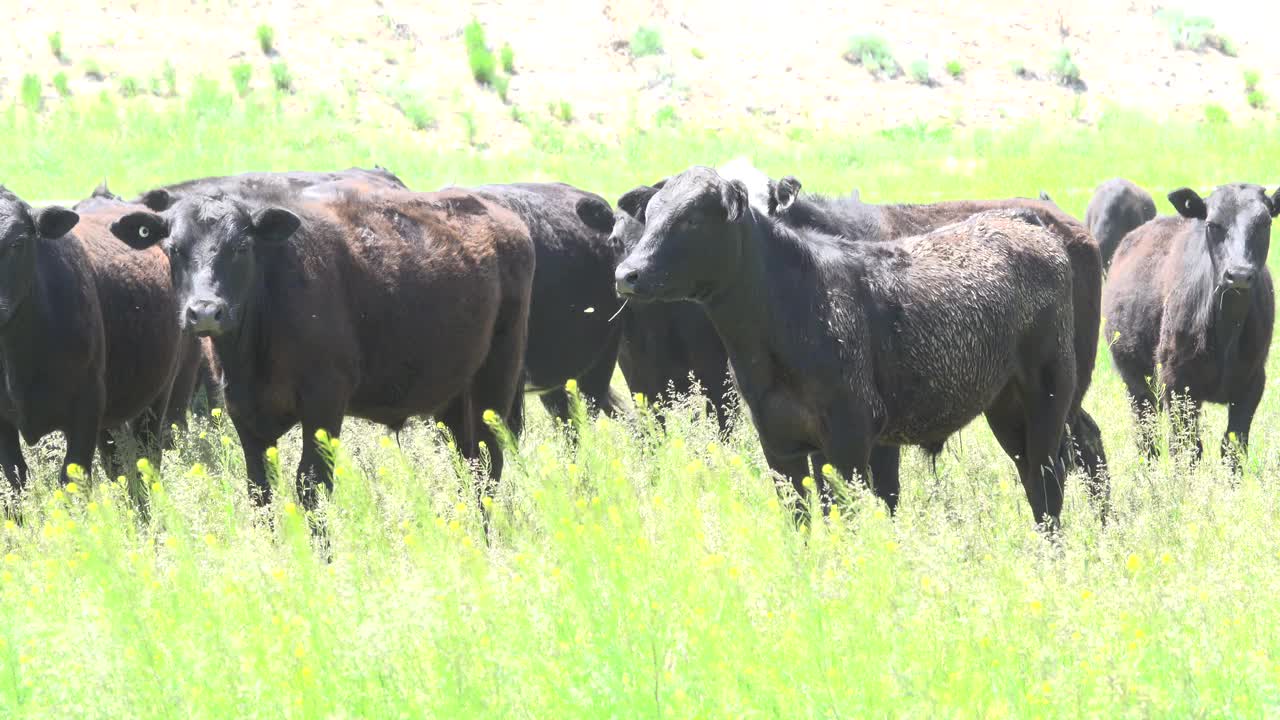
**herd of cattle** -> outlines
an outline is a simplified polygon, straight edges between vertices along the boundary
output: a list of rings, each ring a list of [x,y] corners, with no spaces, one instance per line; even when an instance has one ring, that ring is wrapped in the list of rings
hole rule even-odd
[[[1101,431],[1081,405],[1093,372],[1102,318],[1113,357],[1141,417],[1181,396],[1197,410],[1203,401],[1230,404],[1224,457],[1243,450],[1261,393],[1275,310],[1266,262],[1272,218],[1280,213],[1280,196],[1255,185],[1225,185],[1205,199],[1185,187],[1168,195],[1178,216],[1157,218],[1151,196],[1125,180],[1101,185],[1082,224],[1047,198],[881,206],[802,192],[795,177],[774,179],[738,161],[718,170],[700,167],[623,194],[615,210],[600,196],[558,183],[494,185],[414,193],[386,169],[250,174],[181,182],[123,201],[103,186],[73,208],[34,207],[0,187],[0,465],[16,493],[28,482],[21,446],[56,430],[66,434],[66,464],[91,469],[95,447],[108,474],[122,471],[121,432],[155,458],[185,418],[196,387],[205,387],[225,405],[243,446],[251,496],[261,504],[271,500],[265,452],[299,422],[305,431],[297,481],[300,501],[313,508],[319,484],[333,487],[316,431],[338,435],[347,415],[399,429],[414,415],[443,422],[467,459],[489,458],[494,481],[504,468],[491,411],[520,433],[525,391],[537,393],[553,416],[569,416],[565,382],[572,378],[594,409],[612,414],[621,408],[609,386],[617,364],[632,391],[658,401],[702,388],[722,428],[730,424],[734,389],[750,412],[769,465],[805,498],[804,478],[816,475],[821,501],[831,498],[822,473],[810,470],[830,463],[843,477],[861,476],[892,511],[898,500],[900,446],[916,445],[936,455],[948,437],[981,414],[1015,463],[1036,521],[1057,524],[1068,467],[1077,467],[1104,508],[1108,483]],[[1142,422],[1147,452],[1156,452],[1150,422]]]

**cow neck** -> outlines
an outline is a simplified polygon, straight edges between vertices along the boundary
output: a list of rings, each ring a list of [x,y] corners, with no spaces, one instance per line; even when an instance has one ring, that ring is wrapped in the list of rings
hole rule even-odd
[[[770,224],[760,220],[753,213],[745,224],[738,267],[727,269],[728,284],[703,302],[709,318],[725,346],[739,391],[749,403],[771,384],[774,359],[785,355],[788,348],[797,346],[798,338],[804,335],[806,319],[797,315],[795,308],[810,308],[812,303],[797,301],[783,284],[772,280],[769,271],[784,268],[796,261],[792,254],[805,252],[790,238],[779,238]]]
[[[1254,290],[1243,292],[1215,291],[1212,296],[1215,306],[1208,329],[1210,346],[1216,360],[1220,375],[1224,379],[1231,375],[1231,369],[1235,362],[1240,338],[1254,300]]]
[[[232,332],[212,338],[213,345],[223,372],[227,389],[231,388],[258,376],[260,359],[268,356],[267,347],[271,339],[268,334],[262,332],[263,326],[260,309],[264,304],[261,299],[266,290],[265,274],[260,267],[250,296],[245,302],[241,321]]]
[[[36,375],[43,364],[40,359],[45,355],[45,329],[52,326],[39,310],[41,304],[38,297],[43,291],[38,276],[28,295],[20,304],[9,321],[0,330],[0,355],[3,359],[3,367],[7,389],[18,387]]]

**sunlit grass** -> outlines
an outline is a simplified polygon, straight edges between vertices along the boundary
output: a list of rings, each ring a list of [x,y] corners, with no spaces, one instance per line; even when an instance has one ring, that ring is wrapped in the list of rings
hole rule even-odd
[[[100,478],[57,489],[58,440],[27,450],[37,481],[23,501],[24,522],[0,528],[0,715],[7,717],[811,717],[1262,716],[1276,713],[1280,693],[1280,532],[1277,528],[1278,405],[1273,391],[1263,397],[1243,478],[1236,482],[1215,460],[1226,413],[1213,407],[1204,419],[1206,462],[1192,469],[1181,459],[1140,460],[1122,385],[1104,351],[1087,405],[1101,426],[1112,463],[1114,513],[1104,527],[1072,478],[1059,544],[1036,534],[1012,465],[980,423],[954,437],[933,471],[921,454],[905,454],[901,511],[893,520],[865,493],[810,529],[797,532],[765,469],[752,428],[744,421],[727,440],[690,404],[673,413],[664,433],[644,409],[619,420],[593,419],[564,432],[536,412],[502,483],[484,501],[493,519],[487,539],[467,473],[432,423],[415,421],[396,441],[368,423],[351,422],[338,445],[336,494],[323,511],[332,563],[315,551],[289,481],[301,450],[296,429],[271,459],[283,479],[274,505],[259,511],[248,501],[242,457],[228,416],[198,419],[159,469],[143,472],[151,511],[144,521],[129,508],[126,488]],[[344,117],[285,117],[269,106],[235,104],[220,112],[152,115],[95,100],[78,114],[0,115],[0,179],[26,197],[78,197],[106,175],[120,192],[205,173],[385,163],[415,186],[555,177],[610,195],[699,161],[714,164],[746,151],[773,174],[795,173],[811,188],[837,192],[859,187],[870,200],[1049,194],[1078,214],[1095,182],[1118,173],[1159,190],[1193,182],[1270,177],[1280,153],[1257,129],[1166,125],[1119,116],[1098,130],[1019,127],[1004,133],[919,133],[851,138],[810,135],[778,140],[686,131],[637,135],[609,148],[562,137],[563,150],[480,156],[378,132],[340,133]]]

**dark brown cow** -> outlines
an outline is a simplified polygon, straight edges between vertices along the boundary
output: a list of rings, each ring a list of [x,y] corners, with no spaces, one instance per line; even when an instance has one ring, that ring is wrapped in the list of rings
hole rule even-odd
[[[870,477],[872,451],[877,444],[914,444],[937,453],[947,437],[984,412],[995,435],[1016,464],[1036,521],[1056,525],[1062,504],[1060,441],[1075,390],[1071,264],[1063,243],[1028,210],[991,211],[920,237],[869,243],[793,229],[749,210],[747,187],[708,168],[694,168],[672,179],[646,204],[644,237],[615,272],[620,293],[642,300],[695,300],[703,305],[727,349],[737,387],[754,420],[767,457],[776,471],[794,478],[793,464],[820,450],[844,476]],[[886,489],[875,483],[874,490],[884,498]]]
[[[1085,222],[1099,246],[1105,268],[1109,267],[1120,242],[1130,232],[1156,217],[1157,211],[1151,195],[1133,183],[1123,178],[1114,178],[1099,185],[1090,201],[1086,210]]]
[[[1228,424],[1222,440],[1222,455],[1235,465],[1232,442],[1246,452],[1251,423],[1265,387],[1265,367],[1273,330],[1275,312],[1272,280],[1266,265],[1273,217],[1280,215],[1280,190],[1269,197],[1261,186],[1240,184],[1218,187],[1206,200],[1186,187],[1167,196],[1181,217],[1157,217],[1126,236],[1115,254],[1103,300],[1112,357],[1139,415],[1140,441],[1148,455],[1156,455],[1152,417],[1158,401],[1168,410],[1174,397],[1183,397],[1192,404],[1189,432],[1197,459],[1203,453],[1198,430],[1200,407],[1204,402],[1228,404]],[[1152,384],[1163,390],[1157,401]]]
[[[0,214],[4,243],[0,263],[0,351],[6,388],[0,395],[0,463],[14,490],[22,490],[29,474],[18,443],[19,434],[30,444],[52,431],[63,431],[67,440],[66,464],[75,464],[90,472],[95,444],[100,448],[105,469],[114,475],[122,470],[111,431],[129,428],[134,441],[158,462],[160,426],[177,366],[180,338],[176,304],[167,261],[160,251],[134,252],[111,236],[108,228],[123,212],[109,206],[80,215],[57,206],[35,210],[8,191],[0,190]],[[64,463],[62,481],[69,480]]]
[[[384,192],[322,192],[308,198],[289,191],[252,197],[222,194],[184,197],[162,214],[137,211],[112,226],[117,236],[140,250],[162,242],[170,258],[187,329],[211,337],[225,377],[226,403],[244,449],[252,496],[262,504],[271,498],[264,452],[299,421],[304,431],[303,455],[298,470],[298,496],[307,508],[315,507],[317,478],[330,490],[333,482],[315,435],[321,429],[336,437],[346,416],[359,416],[398,430],[413,415],[437,416],[452,430],[464,455],[479,459],[483,441],[491,454],[493,477],[501,477],[502,453],[481,413],[489,409],[508,419],[520,382],[535,256],[527,227],[512,213],[468,192],[415,193],[389,190]]]

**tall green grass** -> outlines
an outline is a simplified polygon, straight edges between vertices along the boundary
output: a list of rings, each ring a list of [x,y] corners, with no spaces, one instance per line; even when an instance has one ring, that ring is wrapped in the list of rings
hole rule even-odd
[[[198,419],[147,484],[152,487],[150,520],[138,520],[113,482],[56,489],[59,439],[27,450],[37,480],[24,501],[25,524],[0,528],[0,715],[7,717],[914,717],[1259,717],[1280,711],[1280,487],[1280,403],[1270,388],[1259,412],[1244,476],[1236,482],[1212,458],[1192,469],[1181,459],[1140,460],[1122,386],[1103,351],[1087,405],[1102,427],[1112,463],[1114,514],[1103,527],[1074,477],[1070,481],[1060,544],[1036,534],[1011,463],[979,422],[952,439],[934,471],[920,453],[905,453],[901,512],[893,519],[861,491],[837,515],[798,532],[774,489],[747,420],[725,440],[692,402],[673,411],[664,432],[642,406],[621,419],[577,420],[569,435],[537,412],[491,499],[492,534],[484,537],[467,474],[432,424],[416,421],[395,441],[367,423],[350,421],[338,447],[337,491],[324,510],[333,562],[316,555],[287,480],[272,507],[258,512],[247,501],[242,458],[227,416]],[[611,196],[699,161],[713,165],[745,152],[772,174],[795,173],[809,188],[836,192],[858,187],[869,201],[1050,194],[1078,214],[1096,182],[1120,173],[1160,193],[1178,185],[1245,179],[1272,180],[1279,152],[1264,128],[1162,124],[1115,114],[1094,129],[1046,125],[973,132],[918,128],[865,136],[704,132],[689,127],[628,135],[609,147],[557,131],[523,152],[479,154],[412,142],[412,134],[362,129],[328,110],[292,115],[266,99],[233,100],[210,80],[195,80],[192,101],[170,114],[95,98],[36,116],[18,109],[0,115],[0,179],[27,198],[80,197],[105,176],[126,195],[155,184],[211,173],[386,164],[417,188],[485,181],[561,179]],[[290,478],[301,447],[296,429],[279,447],[280,476]],[[1205,446],[1216,449],[1226,413],[1212,407],[1204,420]]]

